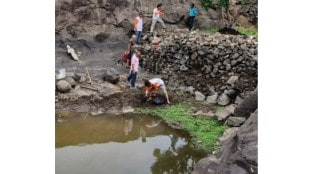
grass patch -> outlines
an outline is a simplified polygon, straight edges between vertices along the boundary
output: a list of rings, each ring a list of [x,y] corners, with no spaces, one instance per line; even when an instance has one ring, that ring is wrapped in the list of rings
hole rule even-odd
[[[219,29],[215,28],[213,28],[205,30],[205,33],[212,34],[216,34],[214,33],[218,32]]]
[[[237,31],[247,36],[256,36],[257,38],[258,34],[258,33],[257,29],[249,28],[240,28],[240,27],[236,29]]]
[[[191,116],[191,112],[190,107],[183,104],[178,104],[180,105],[175,105],[164,108],[140,109],[137,110],[138,113],[149,114],[154,115],[160,117],[165,120],[169,123],[177,122],[186,130],[193,136],[192,143],[200,149],[202,149],[208,153],[210,153],[215,150],[219,147],[217,141],[218,143],[219,138],[227,127],[216,120],[199,117],[195,117]],[[197,143],[197,141],[201,141],[201,143]]]

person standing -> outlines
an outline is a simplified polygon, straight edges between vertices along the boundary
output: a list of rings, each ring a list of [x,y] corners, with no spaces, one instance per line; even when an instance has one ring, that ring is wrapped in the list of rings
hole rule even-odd
[[[139,12],[139,14],[134,20],[134,28],[136,36],[136,44],[141,44],[141,40],[143,25],[143,20],[144,14],[141,12]]]
[[[166,27],[163,21],[163,20],[159,17],[165,14],[162,11],[161,13],[161,8],[162,4],[160,2],[155,9],[154,7],[153,14],[151,28],[150,32],[153,33],[154,29],[156,23],[159,22],[162,24],[163,28],[167,29],[166,28]]]
[[[189,12],[189,16],[188,21],[189,30],[190,32],[192,28],[193,28],[195,16],[196,16],[198,12],[197,13],[197,9],[194,4],[195,3],[191,3],[191,6],[188,11]]]
[[[135,86],[138,71],[139,67],[139,60],[141,56],[141,53],[138,49],[133,55],[131,60],[130,73],[130,74],[127,80],[130,81],[131,84],[130,87],[131,90],[137,90],[136,84]]]
[[[151,92],[154,91],[157,93],[160,87],[160,89],[162,89],[166,97],[168,105],[169,103],[170,105],[170,103],[167,91],[166,92],[166,88],[163,80],[159,78],[152,78],[154,79],[146,80],[145,83],[145,97],[148,97]]]
[[[136,41],[136,35],[132,35],[129,41],[129,43],[127,47],[128,58],[126,62],[126,68],[129,68],[131,64],[131,59],[134,53]]]

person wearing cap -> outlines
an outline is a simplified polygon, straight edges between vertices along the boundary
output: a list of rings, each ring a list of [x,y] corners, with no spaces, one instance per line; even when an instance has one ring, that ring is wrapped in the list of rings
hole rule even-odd
[[[153,33],[154,29],[156,23],[159,22],[162,24],[163,28],[167,28],[166,27],[163,21],[160,17],[161,16],[165,14],[162,12],[161,13],[161,8],[162,4],[160,2],[160,5],[159,3],[155,9],[154,7],[153,14],[151,28],[150,32]]]
[[[169,103],[170,105],[170,103],[167,91],[166,92],[166,88],[163,80],[159,78],[152,78],[154,79],[146,80],[145,81],[145,97],[148,97],[151,92],[154,91],[156,93],[159,91],[159,87],[163,91],[166,97],[168,105]]]
[[[141,40],[143,25],[143,20],[144,14],[141,12],[139,12],[139,14],[134,20],[134,28],[136,36],[136,42],[137,44],[141,44]]]

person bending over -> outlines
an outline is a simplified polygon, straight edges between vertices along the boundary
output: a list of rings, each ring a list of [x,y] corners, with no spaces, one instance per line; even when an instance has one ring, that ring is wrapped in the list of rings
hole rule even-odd
[[[160,87],[163,91],[166,97],[168,105],[169,103],[170,105],[170,103],[167,91],[166,92],[166,88],[163,80],[159,78],[152,78],[154,79],[146,80],[145,83],[145,87],[146,91],[145,93],[145,97],[148,97],[151,92],[154,91],[156,94],[158,91]]]

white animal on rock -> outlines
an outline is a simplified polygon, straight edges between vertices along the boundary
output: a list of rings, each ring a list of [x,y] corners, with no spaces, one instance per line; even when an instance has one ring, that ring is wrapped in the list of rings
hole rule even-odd
[[[71,55],[74,60],[79,61],[79,59],[76,53],[75,54],[75,50],[68,45],[67,46],[67,53]]]

